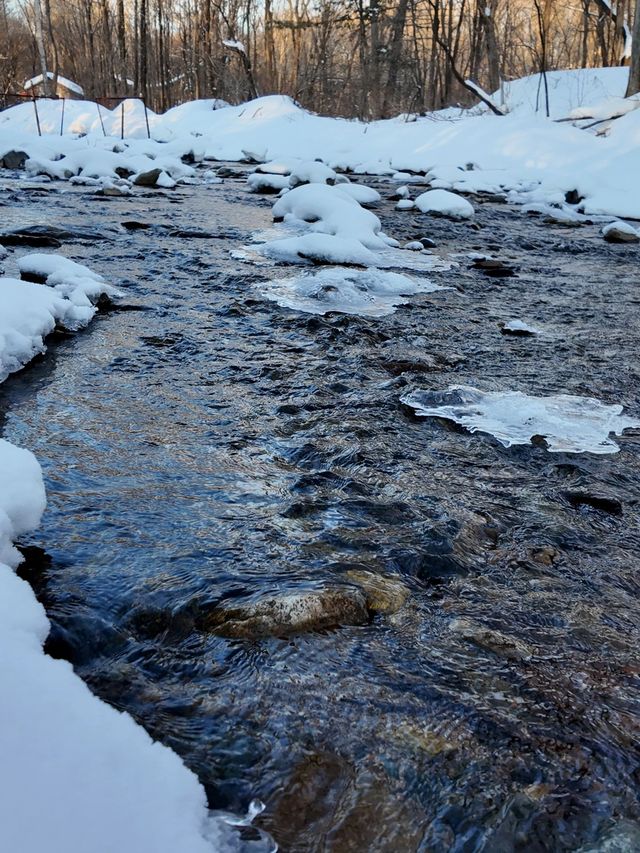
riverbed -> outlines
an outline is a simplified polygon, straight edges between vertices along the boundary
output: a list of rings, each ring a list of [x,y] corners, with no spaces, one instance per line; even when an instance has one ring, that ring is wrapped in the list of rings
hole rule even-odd
[[[541,395],[565,393],[598,398],[640,416],[638,249],[605,244],[595,223],[570,228],[525,214],[495,198],[475,199],[476,219],[460,223],[397,210],[387,199],[375,209],[388,233],[402,241],[428,237],[451,269],[425,274],[447,290],[417,295],[387,318],[302,314],[265,299],[263,284],[284,269],[232,256],[271,224],[271,199],[247,193],[242,166],[223,183],[103,199],[79,186],[4,181],[4,227],[43,223],[96,230],[104,239],[66,239],[60,252],[93,268],[125,293],[117,309],[102,313],[84,333],[52,342],[47,355],[0,386],[2,436],[34,451],[44,469],[50,503],[41,527],[29,543],[23,574],[32,582],[53,624],[47,650],[70,661],[99,697],[132,715],[156,738],[174,749],[205,784],[211,807],[243,812],[254,797],[267,805],[258,822],[290,853],[313,851],[575,851],[628,835],[630,851],[640,847],[638,646],[640,430],[627,431],[613,455],[550,453],[543,442],[511,448],[440,419],[420,419],[399,400],[410,389],[441,390],[456,384]],[[396,603],[373,611],[368,624],[254,640],[225,638],[207,630],[202,614],[222,605],[331,585],[360,586],[373,580]],[[473,267],[472,253],[492,253],[515,274],[491,276]],[[535,324],[540,335],[505,336],[500,325],[513,317]],[[388,196],[394,187],[380,179],[363,181]],[[3,265],[9,275],[23,249],[17,247]]]

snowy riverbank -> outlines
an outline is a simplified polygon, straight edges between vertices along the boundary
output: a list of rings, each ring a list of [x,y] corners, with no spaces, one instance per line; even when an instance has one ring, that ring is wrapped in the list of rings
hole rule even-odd
[[[433,186],[473,193],[481,191],[498,192],[519,203],[563,203],[568,191],[578,200],[577,211],[640,219],[640,112],[635,108],[640,101],[623,99],[627,68],[609,68],[553,72],[548,75],[550,118],[546,118],[545,95],[538,75],[504,85],[503,99],[510,113],[499,117],[483,109],[461,110],[449,109],[421,117],[403,117],[370,123],[323,117],[306,112],[285,96],[269,96],[238,106],[221,107],[216,101],[191,101],[161,115],[145,114],[140,102],[130,100],[110,111],[85,101],[65,102],[64,135],[60,136],[62,101],[40,101],[37,105],[43,136],[37,137],[33,103],[26,103],[0,113],[0,156],[12,151],[25,151],[27,174],[80,181],[115,180],[124,175],[131,178],[150,169],[160,168],[162,185],[195,180],[196,172],[182,160],[240,160],[249,154],[260,160],[294,156],[322,160],[331,167],[363,174],[381,175],[407,171],[427,174]],[[125,139],[120,141],[123,109]],[[152,138],[147,140],[147,118]]]

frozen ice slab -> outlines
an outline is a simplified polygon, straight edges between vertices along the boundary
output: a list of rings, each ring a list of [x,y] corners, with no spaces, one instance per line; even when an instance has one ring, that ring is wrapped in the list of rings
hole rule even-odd
[[[622,405],[608,405],[592,398],[564,395],[541,397],[530,396],[519,392],[485,392],[468,386],[453,386],[445,391],[414,391],[402,396],[401,401],[415,409],[417,416],[438,417],[454,421],[472,432],[485,432],[490,434],[506,447],[519,444],[528,444],[534,435],[545,437],[548,451],[577,453],[588,452],[599,454],[616,453],[620,448],[610,437],[611,433],[620,435],[625,429],[640,427],[640,421],[622,416]]]
[[[372,317],[380,317],[393,313],[398,305],[408,302],[408,296],[418,293],[428,293],[443,289],[427,279],[418,279],[397,273],[382,271],[377,269],[363,270],[328,268],[316,273],[305,273],[271,282],[267,285],[264,295],[282,306],[307,313],[318,314],[333,312]]]

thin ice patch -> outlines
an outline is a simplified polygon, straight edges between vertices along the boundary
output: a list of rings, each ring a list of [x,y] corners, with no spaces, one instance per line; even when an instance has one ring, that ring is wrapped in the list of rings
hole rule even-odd
[[[460,424],[472,433],[485,432],[490,434],[506,447],[529,443],[534,436],[544,437],[548,451],[556,452],[608,454],[618,452],[619,446],[609,437],[611,433],[621,435],[625,429],[640,427],[640,421],[622,416],[623,406],[605,404],[595,399],[568,395],[536,397],[517,392],[485,392],[467,386],[453,386],[444,392],[415,391],[402,396],[401,401],[415,409],[418,416],[444,418]]]
[[[426,279],[420,280],[396,273],[372,269],[366,271],[349,269],[329,268],[313,274],[303,274],[270,282],[263,295],[283,307],[308,313],[323,315],[332,312],[372,317],[379,317],[392,314],[398,305],[405,304],[408,296],[418,293],[428,293],[443,289]]]

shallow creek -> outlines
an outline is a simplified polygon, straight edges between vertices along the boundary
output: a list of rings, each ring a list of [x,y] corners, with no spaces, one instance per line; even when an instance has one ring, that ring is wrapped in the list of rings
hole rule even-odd
[[[473,435],[443,420],[416,418],[398,399],[411,388],[440,390],[454,383],[537,394],[572,393],[621,404],[638,417],[640,304],[637,248],[606,245],[593,224],[571,229],[545,223],[492,200],[477,204],[476,222],[457,224],[379,205],[385,231],[398,238],[431,237],[439,254],[491,251],[517,268],[514,277],[490,278],[467,261],[430,277],[451,289],[417,296],[389,317],[311,316],[284,309],[262,297],[260,283],[282,270],[231,259],[230,252],[270,225],[270,199],[245,193],[244,180],[105,200],[68,185],[2,181],[4,227],[43,223],[99,230],[104,240],[65,242],[61,253],[88,264],[124,290],[123,309],[104,313],[81,335],[52,342],[48,355],[0,386],[0,422],[3,437],[34,450],[45,471],[50,507],[31,542],[24,569],[53,621],[48,651],[69,659],[98,696],[131,714],[155,737],[175,749],[204,782],[211,805],[243,812],[255,796],[267,805],[259,821],[287,853],[362,851],[598,851],[608,838],[640,850],[639,658],[640,431],[625,433],[614,456],[557,454],[535,445],[506,449],[488,435]],[[200,615],[222,604],[331,585],[357,586],[373,575],[396,604],[372,613],[369,624],[258,640],[222,638],[208,631]],[[533,323],[543,334],[527,338],[502,336],[499,323],[514,317]],[[3,266],[9,275],[24,249],[14,249]],[[153,227],[129,230],[121,225],[132,220]],[[388,195],[392,185],[366,180]],[[175,236],[196,229],[209,237]]]

